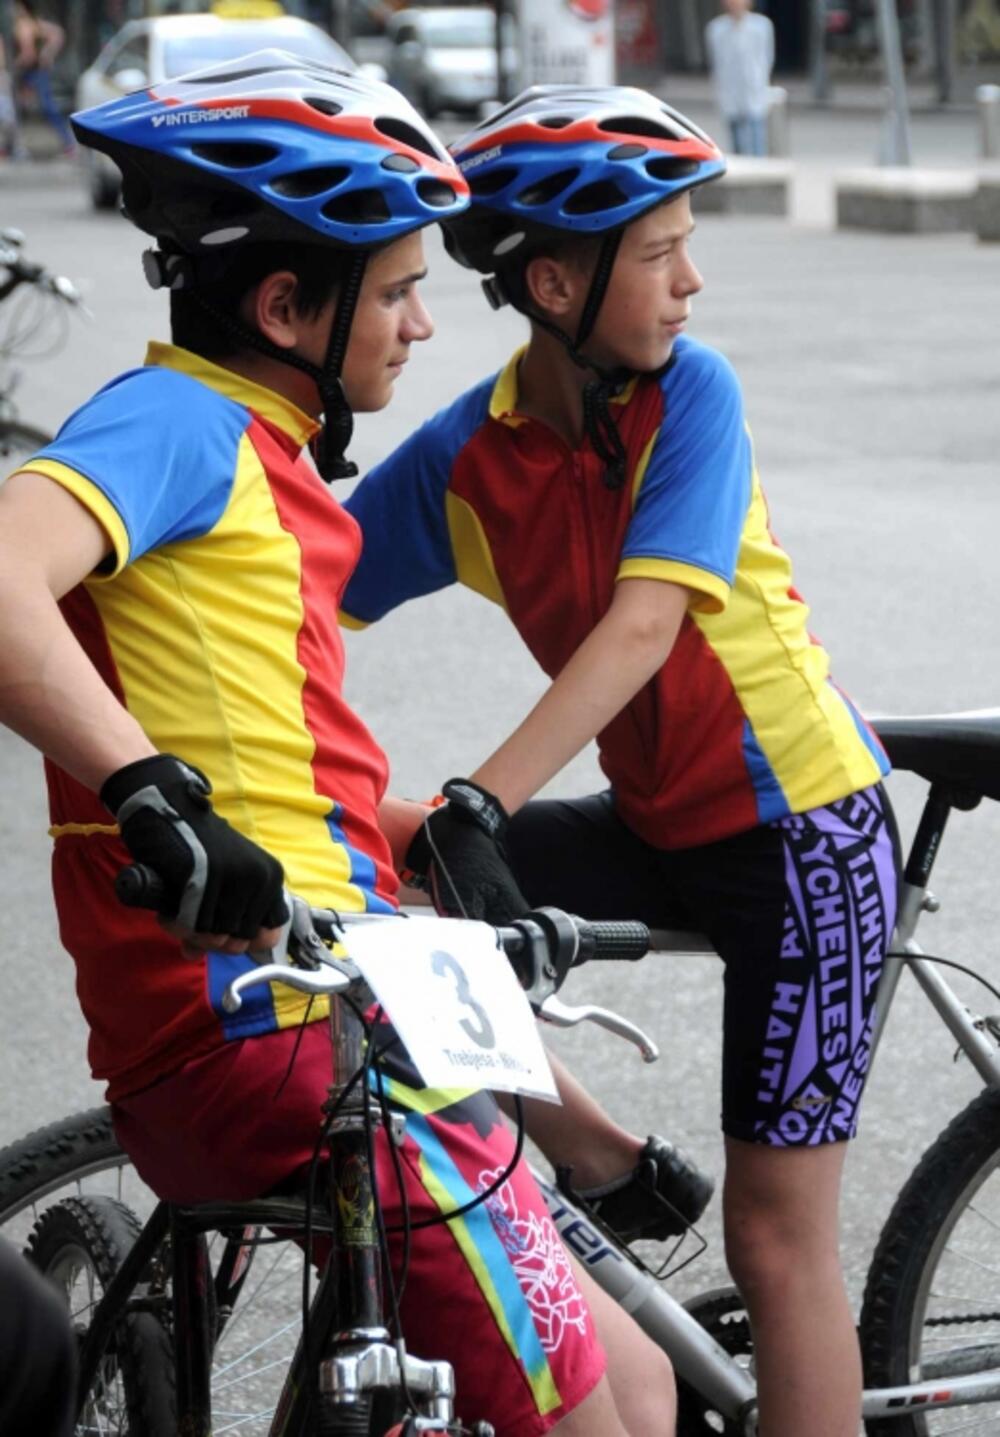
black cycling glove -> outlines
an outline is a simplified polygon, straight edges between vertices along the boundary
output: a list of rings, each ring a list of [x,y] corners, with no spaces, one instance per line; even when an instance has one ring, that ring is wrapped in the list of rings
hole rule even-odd
[[[134,858],[156,872],[167,892],[157,911],[193,932],[224,934],[247,940],[254,938],[261,927],[280,927],[288,917],[283,895],[283,870],[278,861],[215,813],[209,799],[211,785],[202,773],[173,756],[162,753],[127,765],[109,776],[100,791],[101,800],[117,818],[123,840]]]
[[[415,881],[429,892],[438,914],[455,917],[464,916],[501,926],[526,913],[530,909],[508,864],[503,842],[509,818],[499,799],[469,780],[450,779],[441,790],[448,801],[429,816],[413,838],[406,856],[407,881]]]

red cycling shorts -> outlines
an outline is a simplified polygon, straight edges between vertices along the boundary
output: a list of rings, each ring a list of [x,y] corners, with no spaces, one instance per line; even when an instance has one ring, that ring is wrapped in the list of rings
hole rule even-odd
[[[523,1160],[496,1194],[464,1217],[414,1231],[401,1315],[409,1349],[417,1356],[449,1361],[456,1372],[459,1416],[467,1423],[489,1420],[500,1437],[530,1437],[547,1432],[592,1391],[606,1366],[586,1304],[536,1184]],[[320,1023],[226,1043],[152,1086],[113,1104],[116,1132],[141,1176],[160,1197],[182,1202],[247,1199],[287,1185],[311,1161],[332,1069],[328,1025]],[[513,1140],[490,1094],[437,1093],[424,1089],[386,1023],[378,1026],[379,1047],[388,1047],[386,1089],[393,1106],[406,1112],[406,1132],[399,1152],[412,1222],[463,1204],[499,1176],[512,1157]],[[376,1144],[378,1191],[389,1227],[401,1221],[402,1207],[384,1130]]]

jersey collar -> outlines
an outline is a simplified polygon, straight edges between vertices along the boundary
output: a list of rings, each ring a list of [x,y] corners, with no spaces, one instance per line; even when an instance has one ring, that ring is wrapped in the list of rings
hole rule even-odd
[[[320,430],[319,423],[277,392],[179,346],[153,341],[148,344],[145,364],[175,370],[187,375],[272,423],[302,447]]]
[[[530,421],[529,416],[518,413],[518,364],[528,347],[524,345],[517,349],[497,376],[490,399],[489,410],[490,417],[512,427],[517,427]],[[625,405],[632,399],[640,375],[633,375],[627,382],[620,393],[611,397],[610,402],[617,405]]]

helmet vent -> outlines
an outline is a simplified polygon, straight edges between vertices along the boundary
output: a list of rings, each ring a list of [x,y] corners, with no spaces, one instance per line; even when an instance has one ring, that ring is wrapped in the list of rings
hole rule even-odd
[[[519,171],[513,166],[501,166],[484,173],[478,172],[469,177],[470,193],[477,197],[488,197],[496,194],[514,180]]]
[[[328,116],[334,116],[342,112],[343,106],[336,102],[325,97],[310,96],[305,98],[305,103],[318,112]]]
[[[403,173],[412,173],[420,170],[420,165],[412,157],[399,153],[393,153],[385,157],[381,163],[381,168],[388,171]]]
[[[552,115],[539,119],[537,123],[542,127],[549,129],[562,129],[569,125],[573,122],[573,117],[565,115]]]
[[[220,86],[242,81],[262,75],[269,74],[286,69],[286,65],[272,65],[257,66],[240,70],[224,70],[214,69],[183,77],[185,85],[205,85]]]
[[[333,189],[349,176],[350,172],[346,166],[326,167],[291,173],[274,178],[270,183],[270,189],[283,197],[292,199],[309,198]]]
[[[355,225],[380,224],[390,220],[390,213],[385,197],[379,189],[366,189],[345,193],[330,200],[322,208],[322,213],[326,218],[342,224]]]
[[[565,190],[580,174],[579,168],[571,168],[556,173],[523,190],[517,197],[518,203],[526,207],[540,206],[549,203]]]
[[[624,115],[601,121],[597,127],[602,131],[639,136],[661,140],[677,140],[679,136],[673,127],[647,118]]]
[[[608,152],[608,159],[614,161],[626,161],[638,158],[648,152],[648,146],[636,143],[625,143],[615,147]]]
[[[425,204],[435,208],[449,208],[454,204],[456,197],[455,192],[451,185],[441,180],[430,178],[425,178],[418,181],[416,186],[418,194]]]
[[[615,183],[610,181],[600,181],[584,187],[571,196],[564,205],[565,214],[576,215],[595,214],[614,209],[627,202],[627,197]]]
[[[429,138],[414,126],[405,121],[392,117],[381,116],[374,121],[374,128],[384,135],[406,145],[435,159],[443,159],[443,154],[433,144]]]
[[[199,143],[192,146],[192,153],[199,158],[222,168],[234,170],[252,169],[267,163],[276,158],[279,152],[272,146],[257,143],[243,142],[219,142],[215,143]]]
[[[667,155],[654,156],[645,162],[645,168],[647,173],[656,179],[667,181],[679,180],[696,173],[699,169],[698,161]]]

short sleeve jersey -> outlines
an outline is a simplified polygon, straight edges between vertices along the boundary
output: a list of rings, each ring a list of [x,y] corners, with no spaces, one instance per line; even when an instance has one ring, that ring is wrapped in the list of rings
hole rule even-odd
[[[359,531],[301,453],[317,426],[279,395],[179,348],[152,344],[145,366],[117,378],[68,419],[54,441],[25,467],[63,485],[98,519],[112,542],[108,562],[62,601],[65,617],[103,678],[160,750],[177,754],[209,775],[216,811],[281,860],[289,886],[312,902],[348,910],[392,911],[396,881],[375,814],[388,777],[384,756],[342,697],[343,649],[336,611],[360,548]],[[218,1043],[300,1022],[307,1003],[289,989],[256,990],[234,1018],[223,1013],[220,998],[227,981],[251,960],[213,953],[204,966],[165,956],[154,925],[116,903],[112,878],[128,857],[99,798],[54,766],[48,765],[55,890],[64,942],[77,961],[80,999],[91,1028],[91,1062],[96,1076],[109,1078],[109,1094],[136,1089]],[[315,1002],[308,1017],[322,1018],[326,1008]]]
[[[666,849],[704,844],[839,799],[876,781],[889,767],[877,739],[830,676],[829,656],[807,630],[808,609],[792,584],[790,562],[770,531],[737,379],[723,356],[682,337],[664,374],[635,380],[611,406],[627,456],[626,484],[612,488],[588,440],[573,450],[549,427],[517,410],[517,359],[429,421],[358,486],[346,504],[363,529],[363,554],[345,593],[344,622],[365,625],[407,599],[460,581],[503,606],[545,672],[554,678],[609,608],[617,582],[636,576],[674,582],[691,591],[687,612],[669,661],[598,737],[600,759],[623,819],[647,842]]]

